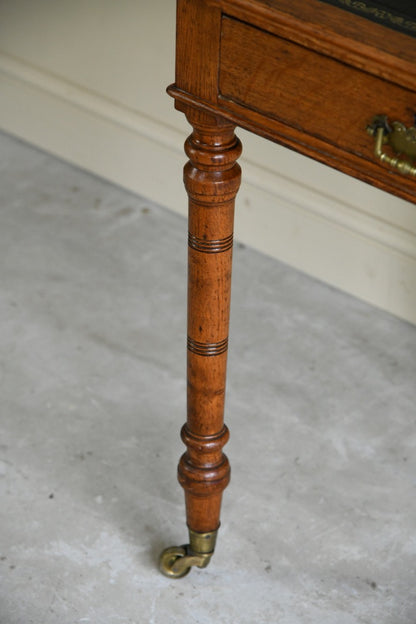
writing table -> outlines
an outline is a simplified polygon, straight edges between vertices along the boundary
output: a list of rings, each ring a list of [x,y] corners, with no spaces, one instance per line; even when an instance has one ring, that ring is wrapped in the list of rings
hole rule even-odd
[[[187,449],[178,466],[178,479],[184,489],[190,545],[165,549],[161,557],[161,570],[170,577],[183,577],[193,566],[206,567],[213,553],[219,524],[222,493],[229,481],[230,467],[222,450],[230,435],[223,421],[229,322],[234,203],[242,175],[237,161],[242,147],[233,130],[239,126],[410,201],[416,202],[416,169],[412,163],[416,153],[416,38],[416,8],[411,0],[177,0],[176,82],[168,89],[177,109],[185,114],[193,129],[184,146],[189,160],[184,169],[184,180],[189,199],[187,421],[180,432]]]

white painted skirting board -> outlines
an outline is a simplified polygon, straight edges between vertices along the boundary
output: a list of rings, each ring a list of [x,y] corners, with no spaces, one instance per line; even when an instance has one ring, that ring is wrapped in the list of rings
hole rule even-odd
[[[286,172],[269,171],[254,163],[242,158],[244,180],[238,199],[236,234],[239,240],[311,275],[411,322],[416,323],[416,235],[413,225],[407,229],[402,223],[376,216],[339,197],[330,196],[287,176]],[[182,214],[186,213],[186,199],[182,184],[183,144],[185,133],[145,114],[132,110],[11,57],[0,54],[0,128],[9,132],[77,165]]]

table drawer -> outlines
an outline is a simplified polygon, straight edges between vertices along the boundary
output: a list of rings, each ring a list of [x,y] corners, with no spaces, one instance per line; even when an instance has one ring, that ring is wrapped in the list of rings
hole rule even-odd
[[[247,115],[258,124],[262,117],[267,118],[270,132],[264,132],[268,136],[285,144],[285,137],[290,137],[289,146],[308,154],[307,149],[302,149],[302,145],[315,141],[315,149],[322,152],[329,148],[332,159],[335,152],[350,155],[350,160],[358,157],[377,165],[383,172],[383,166],[376,163],[373,151],[375,142],[366,132],[366,127],[375,114],[387,114],[391,120],[398,120],[408,125],[413,125],[416,108],[416,94],[410,90],[340,61],[224,15],[222,25],[219,88],[221,106],[242,116]]]

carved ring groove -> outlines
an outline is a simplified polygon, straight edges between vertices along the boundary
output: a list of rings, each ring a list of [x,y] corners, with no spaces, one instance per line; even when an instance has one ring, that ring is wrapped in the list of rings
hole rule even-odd
[[[188,238],[188,243],[191,248],[201,252],[208,253],[219,253],[227,251],[231,249],[233,245],[233,233],[229,236],[222,239],[208,240],[201,238],[189,233]]]
[[[196,341],[188,337],[187,343],[187,347],[189,351],[197,355],[208,357],[217,356],[222,354],[226,352],[228,348],[228,337],[221,341],[216,343],[204,343]]]

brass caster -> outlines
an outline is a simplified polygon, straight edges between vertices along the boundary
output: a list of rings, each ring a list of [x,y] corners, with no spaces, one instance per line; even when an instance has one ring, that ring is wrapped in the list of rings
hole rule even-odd
[[[207,567],[214,551],[217,531],[209,533],[196,533],[190,529],[190,544],[178,547],[171,547],[164,550],[160,557],[159,569],[165,575],[171,578],[182,578],[190,572],[192,566],[203,568]]]
[[[173,578],[181,578],[185,576],[190,572],[191,568],[187,561],[187,546],[182,546],[180,547],[174,547],[166,548],[162,553],[160,557],[159,566],[160,571],[166,576]]]

